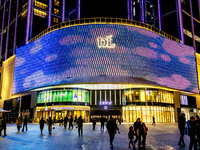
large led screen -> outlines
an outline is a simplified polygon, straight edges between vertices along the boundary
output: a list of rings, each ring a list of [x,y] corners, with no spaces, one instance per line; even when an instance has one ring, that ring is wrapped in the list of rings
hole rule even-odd
[[[58,82],[71,77],[106,75],[111,76],[119,76],[138,77],[150,81],[155,82],[160,85],[172,88],[194,92],[198,92],[196,66],[195,57],[193,48],[170,40],[152,32],[147,30],[131,26],[112,24],[94,24],[90,25],[83,25],[63,28],[50,33],[31,43],[16,50],[16,55],[14,76],[13,93],[23,92],[34,88],[51,85],[55,82],[60,83]]]

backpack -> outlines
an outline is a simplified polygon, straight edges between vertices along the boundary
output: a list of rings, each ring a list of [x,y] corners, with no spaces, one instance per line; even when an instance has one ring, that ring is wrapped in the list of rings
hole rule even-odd
[[[190,122],[189,119],[186,123],[185,134],[188,135],[189,135],[189,131],[191,127],[190,126]]]

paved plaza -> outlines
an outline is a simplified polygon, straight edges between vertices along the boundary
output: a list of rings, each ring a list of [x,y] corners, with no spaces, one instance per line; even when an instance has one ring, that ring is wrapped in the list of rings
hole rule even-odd
[[[0,150],[63,150],[109,150],[110,148],[109,141],[109,137],[106,128],[104,130],[100,130],[100,124],[96,124],[96,130],[92,130],[92,124],[87,122],[84,126],[83,136],[79,138],[77,128],[75,128],[72,130],[66,129],[62,126],[55,125],[55,129],[53,131],[52,135],[48,135],[47,125],[45,125],[43,136],[40,133],[39,124],[28,124],[28,132],[24,132],[17,133],[17,129],[15,124],[11,124],[7,125],[7,137],[0,136]],[[177,124],[158,124],[154,126],[147,124],[149,129],[147,137],[147,150],[174,150],[172,149],[181,150],[188,150],[189,138],[186,134],[185,139],[186,147],[182,148],[177,145],[179,137],[179,133],[177,128]],[[128,150],[133,148],[128,148],[128,129],[131,124],[123,124],[118,126],[120,130],[121,134],[116,134],[114,142],[114,146],[113,150]],[[135,150],[138,147],[137,144]]]

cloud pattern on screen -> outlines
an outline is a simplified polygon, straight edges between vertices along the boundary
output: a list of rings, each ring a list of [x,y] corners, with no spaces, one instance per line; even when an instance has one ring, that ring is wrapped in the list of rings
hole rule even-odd
[[[189,91],[198,92],[196,67],[194,49],[191,47],[175,42],[147,30],[135,27],[122,25],[94,24],[96,25],[84,25],[65,28],[52,32],[29,44],[19,48],[16,50],[16,54],[13,89],[13,93],[17,93],[50,84],[70,77],[91,76],[101,75],[138,77],[158,83],[160,85],[177,89]],[[113,35],[113,43],[115,43],[115,48],[99,48],[97,45],[97,38],[107,36],[109,35]]]

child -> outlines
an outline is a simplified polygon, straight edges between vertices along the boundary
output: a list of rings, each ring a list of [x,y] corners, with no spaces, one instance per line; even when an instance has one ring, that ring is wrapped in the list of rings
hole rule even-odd
[[[146,141],[146,137],[148,129],[145,124],[146,123],[142,123],[142,133],[141,131],[142,139],[142,143],[143,147],[145,147]]]
[[[129,146],[127,147],[131,148],[130,144],[134,145],[133,144],[134,132],[132,125],[131,127],[130,125],[128,136],[129,140],[130,138]]]

